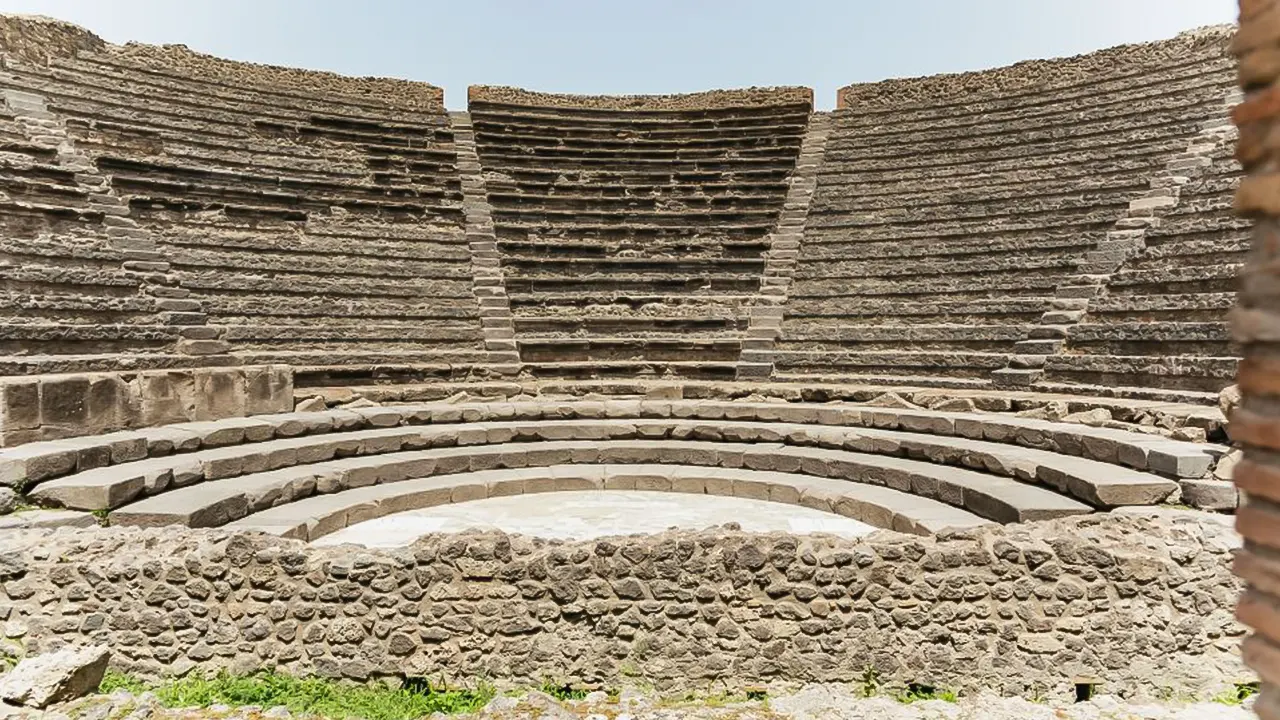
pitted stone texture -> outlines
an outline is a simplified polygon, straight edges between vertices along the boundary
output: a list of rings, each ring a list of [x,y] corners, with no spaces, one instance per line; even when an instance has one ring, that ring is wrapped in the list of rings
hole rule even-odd
[[[1235,645],[1241,632],[1230,611],[1239,586],[1227,568],[1236,540],[1226,527],[1198,520],[1110,516],[969,532],[937,541],[880,533],[859,541],[729,532],[679,533],[575,543],[539,542],[497,534],[431,536],[405,550],[353,552],[351,547],[310,548],[300,543],[217,531],[105,529],[78,533],[21,532],[5,537],[12,556],[2,584],[11,619],[27,622],[30,651],[91,636],[121,650],[120,669],[150,675],[272,663],[294,672],[367,677],[497,674],[504,680],[536,684],[549,672],[569,682],[614,686],[633,669],[658,687],[692,689],[713,682],[733,690],[770,680],[856,682],[871,664],[886,682],[917,682],[923,677],[961,692],[1070,693],[1078,677],[1100,677],[1116,695],[1150,696],[1169,686],[1193,695],[1238,680],[1243,674]]]
[[[935,104],[948,101],[970,102],[1030,91],[1090,82],[1095,79],[1119,76],[1141,70],[1156,69],[1184,61],[1188,54],[1202,48],[1220,46],[1234,33],[1234,26],[1224,25],[1185,32],[1165,42],[1121,46],[1072,58],[1026,61],[994,70],[951,74],[850,85],[838,90],[838,108],[896,108]]]
[[[80,51],[99,51],[105,46],[105,42],[90,31],[71,23],[47,17],[34,15],[0,15],[0,48],[27,61],[46,64],[53,58],[71,56]]]
[[[806,87],[783,87],[718,90],[686,94],[605,96],[544,93],[511,87],[474,85],[468,88],[468,100],[472,103],[480,102],[541,107],[561,107],[617,110],[672,111],[703,110],[734,108],[746,108],[769,105],[804,104],[813,106],[813,90]]]

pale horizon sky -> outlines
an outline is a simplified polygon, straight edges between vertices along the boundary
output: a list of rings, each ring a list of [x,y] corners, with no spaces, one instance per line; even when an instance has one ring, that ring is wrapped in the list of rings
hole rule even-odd
[[[39,13],[82,25],[110,42],[178,43],[199,51],[233,59],[364,75],[399,77],[442,85],[450,109],[465,109],[468,84],[511,85],[539,91],[591,94],[652,94],[754,86],[801,85],[814,88],[817,109],[831,109],[837,88],[850,83],[996,67],[1027,59],[1072,55],[1121,44],[1167,38],[1194,27],[1236,22],[1236,0],[925,0],[886,3],[881,0],[547,0],[356,0],[0,0],[0,12]]]

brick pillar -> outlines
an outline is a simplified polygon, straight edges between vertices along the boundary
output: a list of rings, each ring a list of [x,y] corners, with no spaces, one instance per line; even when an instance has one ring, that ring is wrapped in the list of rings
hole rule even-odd
[[[1243,643],[1243,659],[1262,676],[1263,690],[1254,709],[1264,720],[1280,720],[1280,161],[1280,149],[1273,147],[1272,133],[1280,132],[1280,0],[1240,0],[1240,28],[1231,48],[1240,61],[1240,82],[1246,96],[1231,114],[1239,129],[1237,155],[1248,174],[1238,190],[1237,209],[1256,219],[1250,263],[1245,268],[1232,321],[1234,333],[1244,352],[1237,379],[1244,399],[1229,419],[1232,439],[1244,446],[1244,457],[1234,471],[1235,482],[1248,498],[1237,514],[1237,526],[1246,539],[1245,549],[1237,556],[1235,570],[1249,584],[1236,610],[1240,620],[1257,631]]]

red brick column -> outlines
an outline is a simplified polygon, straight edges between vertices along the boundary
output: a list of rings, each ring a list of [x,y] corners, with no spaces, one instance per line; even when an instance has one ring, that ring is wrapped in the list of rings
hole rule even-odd
[[[1233,330],[1244,352],[1237,379],[1243,396],[1241,407],[1231,414],[1230,435],[1245,448],[1244,458],[1234,471],[1235,482],[1249,497],[1238,513],[1237,526],[1246,539],[1245,549],[1236,557],[1236,573],[1249,583],[1236,612],[1241,621],[1257,630],[1243,645],[1244,660],[1263,678],[1263,692],[1255,707],[1260,718],[1280,720],[1280,162],[1280,30],[1280,0],[1240,0],[1240,27],[1232,47],[1240,62],[1239,77],[1246,98],[1232,112],[1240,132],[1237,155],[1248,175],[1239,188],[1236,207],[1256,220],[1252,257],[1241,280],[1237,307],[1233,314]]]

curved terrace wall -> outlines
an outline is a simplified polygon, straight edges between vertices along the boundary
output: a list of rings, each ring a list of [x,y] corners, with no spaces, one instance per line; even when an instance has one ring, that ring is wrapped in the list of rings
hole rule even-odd
[[[1071,697],[1076,683],[1101,683],[1107,693],[1143,697],[1212,693],[1244,678],[1236,648],[1241,630],[1230,614],[1239,586],[1226,567],[1233,542],[1229,530],[1214,521],[1113,515],[961,533],[937,540],[882,533],[854,542],[818,536],[752,535],[722,530],[556,544],[494,534],[431,536],[402,551],[357,551],[215,531],[106,529],[64,533],[12,533],[0,561],[0,585],[8,635],[19,637],[31,653],[85,640],[110,644],[118,667],[152,676],[201,669],[276,666],[287,671],[353,678],[423,676],[538,684],[547,678],[606,686],[647,681],[663,689],[740,688],[761,683],[856,682],[872,667],[885,684],[918,683],[970,692]]]

